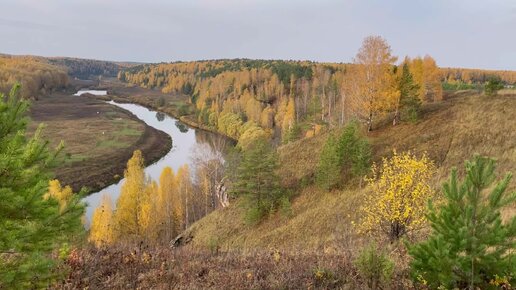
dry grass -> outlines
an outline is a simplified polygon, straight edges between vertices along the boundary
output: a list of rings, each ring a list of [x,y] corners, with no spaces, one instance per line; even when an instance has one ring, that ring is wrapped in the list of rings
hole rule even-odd
[[[103,249],[88,248],[71,253],[60,271],[68,273],[66,278],[53,285],[51,289],[198,289],[367,289],[357,273],[352,261],[349,250],[343,249],[337,254],[329,254],[312,252],[258,251],[239,252],[241,251],[222,252],[194,251],[186,249],[173,250],[163,247],[148,249],[131,248],[120,246]],[[409,282],[396,276],[392,281],[391,289],[410,289]]]
[[[348,190],[344,191],[324,192],[311,185],[302,191],[299,197],[295,199],[292,205],[292,215],[288,217],[278,213],[256,226],[246,226],[243,221],[244,210],[236,203],[223,210],[215,211],[195,224],[188,230],[187,235],[193,236],[192,247],[206,249],[215,241],[222,250],[239,249],[258,249],[269,248],[294,250],[320,250],[324,252],[332,252],[335,248],[343,246],[354,248],[359,242],[350,222],[357,219],[355,208],[359,206],[364,191],[354,191]]]
[[[418,153],[427,152],[439,167],[435,182],[435,189],[440,191],[440,184],[447,179],[452,167],[463,168],[464,160],[470,159],[475,153],[491,156],[498,160],[498,173],[515,172],[516,166],[516,98],[512,96],[487,97],[468,92],[461,92],[440,103],[426,106],[422,120],[416,124],[403,124],[395,127],[387,126],[373,132],[369,135],[373,148],[374,159],[378,161],[384,156],[389,156],[394,148],[399,151],[410,150]],[[364,191],[353,187],[342,191],[325,192],[311,186],[300,191],[292,203],[293,213],[289,219],[277,214],[256,227],[247,227],[242,221],[243,210],[235,203],[229,208],[214,212],[196,223],[189,230],[188,234],[193,236],[192,245],[201,248],[216,240],[222,249],[238,248],[242,249],[271,248],[326,250],[344,245],[357,249],[362,245],[361,239],[355,235],[350,221],[356,220]],[[304,139],[280,148],[281,176],[292,184],[301,181],[311,180],[318,162],[318,156],[326,135],[322,135],[309,139]],[[505,217],[515,216],[514,206],[504,213]],[[512,182],[510,190],[516,189],[516,182]]]
[[[164,246],[146,249],[130,249],[122,247],[115,247],[108,250],[85,249],[72,255],[68,262],[71,271],[67,279],[54,288],[71,289],[88,287],[94,289],[125,289],[129,288],[178,289],[359,289],[365,288],[353,264],[361,248],[370,241],[366,237],[358,236],[351,222],[358,219],[363,198],[367,193],[367,189],[361,189],[354,185],[342,190],[329,192],[321,190],[312,185],[308,185],[298,191],[292,203],[292,213],[288,218],[278,212],[257,226],[249,227],[243,221],[243,210],[237,201],[227,208],[213,212],[190,227],[183,235],[193,237],[187,246],[174,250]],[[515,112],[516,100],[513,96],[500,96],[489,98],[466,92],[449,97],[445,102],[426,106],[423,119],[418,124],[404,124],[394,127],[386,126],[370,134],[375,161],[389,155],[393,148],[400,150],[412,150],[419,153],[427,152],[439,168],[435,183],[436,189],[448,175],[452,166],[462,167],[463,162],[475,153],[489,155],[498,159],[499,172],[514,171],[516,164],[515,142],[516,126]],[[281,175],[288,185],[304,182],[309,183],[315,171],[319,153],[326,136],[322,135],[309,139],[304,139],[280,148]],[[386,244],[381,245],[387,250],[396,263],[394,279],[389,289],[409,289],[414,286],[408,281],[408,261],[404,246]],[[514,207],[506,212],[506,216],[514,216]]]

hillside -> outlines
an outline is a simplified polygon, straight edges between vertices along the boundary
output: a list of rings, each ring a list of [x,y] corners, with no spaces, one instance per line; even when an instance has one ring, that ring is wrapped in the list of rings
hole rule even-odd
[[[381,157],[389,155],[392,147],[399,151],[410,150],[417,152],[427,152],[439,168],[435,180],[435,188],[439,189],[441,184],[448,176],[451,168],[455,166],[461,168],[464,161],[468,159],[475,153],[491,156],[498,160],[498,172],[502,174],[509,171],[515,172],[516,166],[516,113],[513,109],[516,105],[515,95],[488,97],[468,91],[454,93],[441,103],[426,105],[423,119],[416,124],[402,124],[395,127],[387,126],[368,134],[373,146],[374,160],[379,161]],[[292,204],[292,218],[285,218],[279,214],[263,222],[258,227],[247,227],[241,218],[243,211],[236,203],[225,209],[213,212],[192,226],[184,235],[192,238],[190,245],[196,248],[207,248],[215,244],[222,249],[268,249],[272,248],[313,250],[338,248],[342,247],[354,249],[360,246],[360,238],[355,236],[351,222],[356,219],[356,214],[362,198],[367,190],[354,187],[339,191],[325,192],[313,186],[309,186],[298,193]],[[280,148],[281,175],[286,179],[301,179],[312,175],[317,165],[319,152],[326,135],[323,134],[310,139],[303,139]],[[513,217],[516,209],[512,208],[504,214]],[[512,189],[516,188],[513,182]]]

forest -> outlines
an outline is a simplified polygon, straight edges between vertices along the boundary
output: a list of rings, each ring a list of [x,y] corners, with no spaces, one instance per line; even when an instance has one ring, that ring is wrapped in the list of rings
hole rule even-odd
[[[516,262],[513,251],[516,245],[515,188],[511,181],[515,163],[514,92],[504,96],[497,92],[515,83],[516,72],[441,68],[431,56],[398,58],[384,37],[366,36],[351,63],[237,59],[145,64],[123,67],[115,63],[88,60],[3,56],[0,60],[0,258],[0,288],[107,289],[228,289],[511,289],[516,282]],[[54,168],[65,161],[62,143],[53,149],[43,136],[43,125],[29,135],[27,127],[31,101],[67,86],[69,78],[91,78],[116,75],[127,91],[135,85],[154,91],[160,90],[151,104],[159,108],[188,106],[180,115],[209,130],[235,140],[237,144],[222,155],[222,143],[196,147],[189,158],[193,166],[163,167],[157,181],[146,175],[142,150],[136,150],[127,162],[118,199],[113,201],[108,192],[94,211],[89,226],[84,222],[86,188],[74,193],[71,187],[54,178]],[[158,113],[157,122],[164,119],[163,113]]]
[[[22,97],[27,98],[36,99],[41,94],[49,94],[55,90],[64,89],[68,84],[68,75],[65,68],[52,64],[47,60],[41,57],[23,56],[14,56],[4,55],[0,57],[0,92],[5,93],[9,92],[12,87],[17,83],[22,84],[20,93]]]
[[[59,66],[67,68],[67,72],[70,77],[82,79],[94,79],[100,76],[109,77],[116,77],[118,73],[122,66],[114,62],[106,61],[95,60],[72,58],[49,58],[48,61],[53,64]]]

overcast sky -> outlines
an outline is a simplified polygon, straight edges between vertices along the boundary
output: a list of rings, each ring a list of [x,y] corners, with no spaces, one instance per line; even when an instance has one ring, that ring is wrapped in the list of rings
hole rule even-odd
[[[350,62],[360,46],[363,38],[369,35],[380,35],[386,38],[397,57],[431,54],[441,66],[504,69],[516,70],[516,0],[253,0],[27,0],[0,0],[0,52],[12,54],[30,54],[48,56],[67,56],[122,61],[157,62],[227,58],[292,59],[339,62]]]

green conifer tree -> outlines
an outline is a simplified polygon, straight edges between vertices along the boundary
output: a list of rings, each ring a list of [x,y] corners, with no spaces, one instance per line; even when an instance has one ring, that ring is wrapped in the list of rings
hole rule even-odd
[[[402,73],[399,82],[400,100],[399,102],[400,116],[395,116],[395,118],[399,117],[403,120],[414,121],[418,120],[421,103],[419,96],[419,87],[414,81],[407,62],[404,62],[402,69]]]
[[[470,161],[466,162],[466,178],[460,185],[457,179],[457,170],[453,170],[449,181],[444,184],[445,203],[439,208],[434,208],[430,202],[430,213],[428,217],[432,227],[432,232],[428,240],[409,247],[409,252],[414,259],[411,264],[414,279],[418,280],[432,289],[443,287],[447,289],[486,289],[501,281],[515,283],[516,259],[514,252],[516,240],[516,217],[512,217],[509,221],[503,224],[500,212],[503,207],[514,204],[516,200],[516,192],[505,194],[512,175],[508,174],[500,181],[493,186],[495,179],[495,162],[491,159],[477,155]]]
[[[259,222],[262,218],[276,210],[285,200],[285,194],[281,189],[278,176],[276,172],[278,168],[277,156],[276,152],[268,142],[264,139],[259,139],[249,145],[243,153],[233,177],[232,187],[231,191],[233,195],[244,197],[244,203],[247,209],[246,217],[246,221],[251,224]]]
[[[49,181],[52,177],[50,169],[54,163],[62,145],[54,153],[47,150],[48,142],[41,139],[42,125],[31,139],[26,139],[26,129],[28,120],[25,116],[30,104],[18,96],[19,85],[15,85],[7,97],[0,95],[0,263],[0,288],[36,288],[43,287],[51,277],[53,262],[50,256],[50,252],[83,231],[81,220],[84,210],[84,206],[80,201],[80,196],[75,194],[68,196],[64,206],[60,208],[59,201],[50,196],[45,197],[48,187]]]
[[[371,164],[371,149],[368,140],[360,134],[359,123],[355,121],[352,121],[345,126],[338,140],[338,153],[339,159],[344,169],[349,169],[349,172],[354,176],[361,177],[369,171]]]
[[[496,76],[489,76],[484,88],[485,94],[489,96],[493,96],[497,95],[498,91],[504,88],[504,85],[500,77]]]
[[[339,147],[335,136],[333,135],[329,135],[322,149],[317,170],[316,177],[316,182],[318,186],[326,190],[329,190],[339,183],[341,174],[341,167],[342,169],[341,160],[339,154]]]

